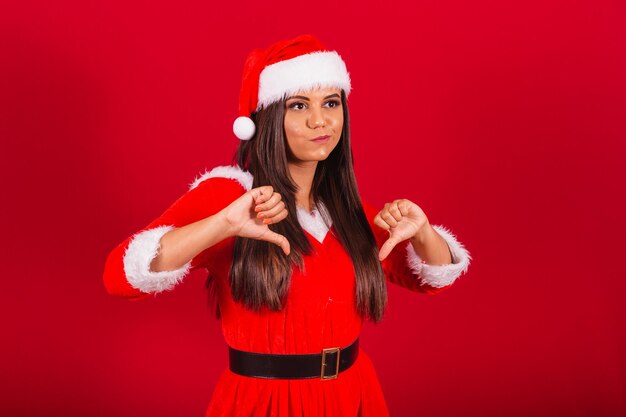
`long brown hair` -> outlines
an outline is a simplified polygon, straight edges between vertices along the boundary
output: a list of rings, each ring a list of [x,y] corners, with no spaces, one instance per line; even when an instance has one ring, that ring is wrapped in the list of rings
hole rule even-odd
[[[278,311],[283,307],[291,279],[293,265],[303,268],[303,255],[311,255],[313,248],[300,225],[296,215],[296,197],[297,185],[292,181],[288,169],[288,147],[284,129],[285,99],[251,114],[258,131],[251,140],[241,142],[237,152],[237,162],[241,168],[250,171],[253,176],[253,187],[271,185],[281,196],[289,213],[288,218],[269,226],[272,230],[283,235],[290,241],[291,254],[287,257],[278,246],[264,241],[239,237],[235,239],[233,259],[230,271],[230,283],[233,298],[256,311],[265,308]],[[318,163],[311,190],[316,204],[321,202],[326,208],[340,241],[352,260],[356,278],[356,309],[364,317],[377,321],[382,319],[387,299],[386,284],[373,234],[365,215],[359,195],[353,168],[353,157],[350,144],[349,115],[345,94],[342,90],[341,98],[344,120],[342,133],[338,144],[327,159]]]

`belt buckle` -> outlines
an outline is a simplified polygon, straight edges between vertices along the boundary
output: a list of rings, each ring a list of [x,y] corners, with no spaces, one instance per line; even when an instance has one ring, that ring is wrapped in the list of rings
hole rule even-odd
[[[321,380],[336,379],[338,376],[340,360],[340,347],[333,348],[329,348],[323,349],[322,353],[321,366]],[[326,355],[331,353],[337,353],[335,373],[333,375],[325,376],[326,360]]]

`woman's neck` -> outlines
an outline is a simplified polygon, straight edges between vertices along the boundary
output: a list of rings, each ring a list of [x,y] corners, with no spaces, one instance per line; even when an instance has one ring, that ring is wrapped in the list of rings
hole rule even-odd
[[[313,209],[313,198],[311,190],[318,161],[308,161],[306,162],[293,162],[288,163],[288,168],[292,179],[298,187],[298,191],[296,193],[296,204],[304,208],[309,212]]]

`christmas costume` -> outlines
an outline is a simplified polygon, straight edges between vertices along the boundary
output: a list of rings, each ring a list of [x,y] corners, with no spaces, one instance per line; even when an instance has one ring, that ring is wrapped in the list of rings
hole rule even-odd
[[[175,271],[154,272],[149,270],[150,263],[158,253],[160,238],[168,231],[216,214],[252,187],[252,175],[237,167],[218,167],[197,179],[187,192],[159,217],[139,232],[120,243],[108,256],[103,280],[109,293],[129,298],[151,297],[160,292],[173,289],[192,269],[208,269],[215,281],[224,337],[227,344],[236,349],[251,352],[287,354],[320,353],[324,348],[349,345],[359,336],[363,321],[355,307],[355,276],[351,260],[334,233],[332,223],[321,206],[311,214],[299,208],[297,217],[313,247],[314,253],[304,256],[304,268],[294,269],[284,308],[280,311],[253,311],[234,301],[230,293],[229,273],[233,250],[234,238],[227,239],[203,251],[188,263]],[[299,380],[265,379],[241,376],[226,369],[221,375],[205,416],[324,416],[328,417],[387,416],[388,412],[377,376],[368,356],[361,350],[355,363],[333,380],[309,379]],[[433,226],[446,241],[453,256],[453,264],[434,266],[424,264],[407,241],[399,244],[382,263],[387,280],[416,292],[436,293],[450,286],[467,268],[471,258],[464,248],[449,231],[439,226]],[[389,234],[372,223],[378,211],[366,205],[365,212],[380,249]]]

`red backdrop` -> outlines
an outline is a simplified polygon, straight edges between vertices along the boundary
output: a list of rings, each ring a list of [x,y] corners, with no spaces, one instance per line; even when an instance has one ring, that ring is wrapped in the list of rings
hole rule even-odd
[[[620,259],[624,248],[624,165],[626,130],[626,4],[622,1],[530,1],[512,5],[502,1],[379,2],[182,2],[66,1],[3,3],[0,12],[1,177],[2,185],[2,288],[0,414],[10,416],[202,416],[217,378],[226,365],[226,349],[216,320],[207,306],[202,274],[195,273],[174,291],[146,301],[131,302],[106,295],[101,279],[106,254],[121,240],[147,224],[185,191],[194,177],[207,168],[229,163],[237,142],[229,129],[236,114],[242,64],[249,49],[309,32],[344,55],[355,86],[350,101],[356,169],[362,196],[377,205],[396,198],[411,198],[425,210],[432,223],[448,225],[475,257],[469,273],[441,295],[429,296],[391,287],[389,311],[382,325],[367,325],[361,340],[376,365],[392,416],[622,416],[626,414],[625,277]],[[399,367],[399,356],[412,358]]]

